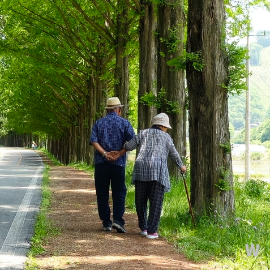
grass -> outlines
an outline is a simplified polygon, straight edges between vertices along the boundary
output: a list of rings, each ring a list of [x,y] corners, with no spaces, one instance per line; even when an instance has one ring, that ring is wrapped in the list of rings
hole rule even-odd
[[[31,239],[31,245],[30,249],[28,253],[28,259],[26,265],[26,270],[38,270],[34,257],[41,254],[45,251],[44,246],[45,242],[46,244],[46,239],[50,236],[59,234],[59,230],[51,223],[47,217],[47,213],[49,209],[51,201],[51,192],[49,186],[50,181],[48,171],[49,173],[49,166],[46,167],[43,173],[42,192],[42,199],[39,211],[35,225],[34,231],[34,235]]]
[[[53,163],[55,166],[61,166],[63,165],[57,158],[56,159],[54,155],[50,153],[47,149],[43,148],[38,149],[43,152],[46,156],[50,158],[50,159]]]
[[[221,214],[216,212],[212,217],[204,216],[197,220],[197,226],[195,230],[185,214],[180,213],[187,213],[187,208],[175,200],[175,190],[181,189],[180,185],[174,186],[171,194],[168,193],[165,200],[164,209],[165,214],[161,219],[161,223],[160,228],[162,233],[175,243],[177,247],[187,255],[187,257],[196,261],[207,260],[211,260],[220,265],[228,269],[269,269],[268,254],[270,254],[269,228],[270,204],[269,195],[270,189],[269,185],[253,180],[246,183],[240,182],[236,178],[234,187],[235,195],[235,200],[236,214],[234,218],[227,218]],[[247,256],[246,249],[246,244],[250,245],[251,243],[261,245],[261,251],[258,257],[251,256]],[[178,200],[182,202],[185,198],[184,194],[179,193],[183,197],[177,196]],[[172,223],[174,219],[179,221],[177,222]]]
[[[257,270],[270,269],[270,259],[268,259],[270,252],[270,185],[259,180],[251,180],[246,183],[239,180],[239,177],[235,177],[234,183],[235,201],[235,217],[228,218],[217,212],[212,217],[204,216],[196,219],[196,228],[193,227],[192,220],[189,211],[188,203],[183,182],[182,180],[173,179],[171,191],[165,194],[163,210],[159,227],[159,233],[173,243],[178,250],[182,252],[190,259],[198,262],[205,261],[218,269]],[[126,203],[128,208],[135,212],[134,201],[134,186],[130,185],[133,165],[130,161],[127,167],[127,181],[128,191]],[[246,244],[250,245],[253,243],[255,247],[258,243],[260,246],[258,256],[247,256]],[[190,184],[189,178],[187,175],[187,184]]]
[[[76,163],[70,163],[69,166],[76,169],[85,171],[86,172],[93,176],[94,174],[94,168],[93,166],[89,166],[86,162],[80,162]]]

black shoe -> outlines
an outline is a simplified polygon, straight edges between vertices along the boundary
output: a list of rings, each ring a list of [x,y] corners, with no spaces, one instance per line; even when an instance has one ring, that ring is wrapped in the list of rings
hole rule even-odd
[[[112,225],[112,228],[117,230],[118,233],[126,233],[127,232],[123,225],[118,224],[114,222]]]

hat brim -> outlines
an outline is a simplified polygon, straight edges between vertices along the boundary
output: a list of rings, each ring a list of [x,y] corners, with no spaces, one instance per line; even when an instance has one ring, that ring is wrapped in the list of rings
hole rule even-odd
[[[170,129],[171,129],[173,128],[169,125],[161,125]]]
[[[151,125],[163,126],[167,128],[172,129],[172,128],[169,124],[159,123],[157,122],[156,124],[155,122]]]
[[[106,106],[105,109],[113,109],[125,106],[120,104],[118,105]]]

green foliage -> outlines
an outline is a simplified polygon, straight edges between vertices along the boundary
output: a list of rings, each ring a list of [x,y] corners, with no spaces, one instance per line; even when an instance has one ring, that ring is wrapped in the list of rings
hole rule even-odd
[[[139,80],[139,76],[138,53],[130,62],[129,66],[130,74],[130,92],[129,107],[129,111],[128,118],[135,130],[138,126],[138,96]]]
[[[221,148],[222,147],[225,154],[230,153],[231,153],[231,146],[230,142],[225,143],[227,144],[220,144]]]
[[[180,56],[171,60],[170,60],[167,62],[168,66],[174,67],[177,70],[185,70],[188,62],[191,62],[194,69],[198,71],[202,71],[204,65],[202,62],[201,52],[193,53],[188,53],[185,51],[184,50],[183,56]]]
[[[8,126],[8,122],[6,117],[1,117],[0,115],[0,137],[1,137],[8,134],[9,129]]]
[[[247,89],[246,83],[244,79],[248,76],[246,69],[246,66],[244,60],[245,60],[247,55],[247,51],[246,48],[241,47],[237,46],[236,42],[232,42],[231,44],[227,44],[225,47],[225,51],[227,55],[228,63],[228,85],[223,85],[224,88],[227,88],[229,93],[233,95],[236,94],[240,95],[239,94],[243,91]]]
[[[27,1],[22,4],[20,0],[1,1],[0,5],[1,13],[1,33],[5,38],[0,39],[1,54],[0,59],[0,108],[8,120],[7,128],[20,132],[31,133],[35,131],[41,131],[57,138],[66,133],[78,115],[78,111],[89,99],[89,92],[106,97],[107,93],[114,91],[115,48],[117,32],[116,25],[119,17],[126,5],[119,2],[111,4],[99,1],[92,5],[84,1],[69,1],[65,2],[53,1],[42,2],[35,0]],[[132,9],[127,15],[130,28],[121,37],[127,39],[124,54],[129,55],[136,54],[137,50],[137,40],[135,39],[138,14]]]
[[[223,179],[219,179],[218,183],[214,185],[217,187],[222,191],[227,191],[231,189],[231,186],[230,186],[228,181]]]
[[[232,188],[229,182],[230,171],[225,169],[226,168],[221,167],[220,170],[220,177],[221,177],[215,185],[217,187],[222,191],[230,190]]]
[[[251,129],[250,136],[252,141],[256,140],[262,142],[262,143],[270,140],[270,119],[268,119],[261,123],[259,127],[253,128]],[[242,132],[242,135],[244,135],[244,129]]]
[[[73,162],[69,164],[69,166],[78,170],[82,170],[88,173],[92,176],[94,176],[94,167],[92,166],[88,166],[90,165],[85,162],[79,162],[73,163]]]
[[[250,65],[252,66],[256,66],[260,65],[260,54],[263,47],[263,46],[260,45],[256,43],[251,43],[250,48]]]
[[[270,232],[270,222],[268,217],[270,214],[270,186],[266,184],[262,188],[260,197],[251,197],[246,193],[245,184],[235,179],[234,183],[235,201],[236,211],[234,216],[228,216],[215,210],[212,216],[202,216],[196,218],[196,228],[193,227],[183,182],[179,179],[171,179],[171,191],[165,194],[162,214],[159,229],[159,233],[175,245],[179,251],[183,252],[188,258],[197,261],[209,261],[207,267],[211,268],[242,269],[240,270],[252,269],[252,265],[254,265],[253,269],[267,269],[267,259],[269,256],[270,244],[269,240]],[[245,245],[251,243],[260,244],[260,253],[257,260],[254,264],[254,256],[247,257]],[[187,185],[190,186],[190,180],[187,173]],[[131,193],[135,192],[132,186]]]
[[[160,38],[160,42],[165,44],[166,45],[168,49],[168,53],[172,53],[176,52],[178,45],[180,41],[177,36],[177,33],[178,29],[174,28],[173,29],[169,29],[169,35],[168,39],[162,38]],[[165,56],[164,54],[163,52],[163,56]],[[159,53],[162,54],[162,52]]]
[[[235,37],[242,38],[246,36],[246,34],[250,29],[250,21],[249,14],[248,10],[250,6],[248,5],[246,0],[235,1],[233,0],[226,0],[224,1],[226,14],[227,15],[226,26],[226,33],[227,37],[231,37],[231,38]]]
[[[267,121],[270,117],[267,117],[267,108],[269,107],[269,103],[270,99],[265,93],[269,83],[268,78],[263,75],[264,74],[263,70],[268,70],[267,66],[263,65],[263,66],[254,67],[254,70],[252,70],[252,74],[250,77],[250,124],[254,126],[260,125],[264,128],[251,128],[251,135],[253,140],[256,139],[261,140],[261,138],[263,131],[268,125]],[[234,126],[235,130],[242,130],[245,126],[245,120],[246,98],[246,93],[244,92],[239,95],[229,96],[229,117],[230,121]],[[265,131],[266,137],[270,132]],[[266,56],[267,49],[263,55],[263,57]]]
[[[39,149],[47,156],[48,156],[55,166],[62,166],[63,164],[54,156],[46,149],[42,148],[43,149]]]
[[[266,184],[265,182],[257,180],[251,179],[252,180],[248,180],[245,184],[245,193],[250,197],[254,198],[258,198],[262,197]]]
[[[262,142],[269,141],[270,139],[270,125],[268,126],[266,126],[262,132],[261,139]],[[269,120],[268,123],[270,122]]]
[[[264,141],[263,144],[266,148],[270,149],[270,140],[266,141]]]
[[[38,255],[42,254],[45,250],[43,246],[47,238],[50,236],[59,234],[59,230],[50,222],[47,216],[47,214],[51,201],[51,192],[49,188],[49,185],[50,181],[48,173],[49,169],[48,165],[43,173],[42,194],[42,200],[39,213],[37,217],[37,221],[36,222],[34,231],[34,235],[31,240],[31,247],[27,255],[31,258]],[[31,259],[28,263],[29,268],[31,264]]]
[[[250,156],[251,160],[261,160],[262,159],[264,155],[262,153],[258,152],[253,152],[255,153],[251,153],[251,158]]]
[[[133,161],[127,161],[126,170],[126,184],[128,192],[127,191],[126,202],[126,208],[133,212],[136,212],[135,201],[135,187],[132,183],[132,178],[134,163]]]
[[[141,97],[140,102],[148,106],[154,106],[157,108],[162,108],[160,107],[164,104],[165,105],[165,109],[167,113],[175,114],[180,112],[180,109],[178,105],[177,101],[170,101],[165,98],[166,94],[166,92],[164,88],[161,88],[156,97],[152,92],[146,93]]]
[[[242,132],[238,132],[237,135],[236,133],[233,139],[233,142],[237,144],[241,144],[245,143],[245,130],[244,129],[240,131]]]

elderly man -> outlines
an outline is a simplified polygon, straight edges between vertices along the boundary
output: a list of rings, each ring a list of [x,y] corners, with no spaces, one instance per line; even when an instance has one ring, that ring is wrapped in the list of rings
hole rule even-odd
[[[90,143],[95,147],[95,183],[99,216],[102,221],[104,231],[111,231],[111,227],[115,229],[120,233],[126,233],[126,230],[124,226],[125,222],[123,218],[125,207],[126,188],[125,181],[125,172],[126,156],[125,154],[116,160],[110,152],[121,150],[125,142],[131,140],[135,135],[133,128],[129,121],[121,117],[121,111],[123,106],[117,97],[108,98],[105,109],[107,110],[107,115],[104,117],[96,121],[93,127],[90,139]],[[109,204],[109,190],[111,184],[113,203],[113,223],[111,220],[111,212]]]

